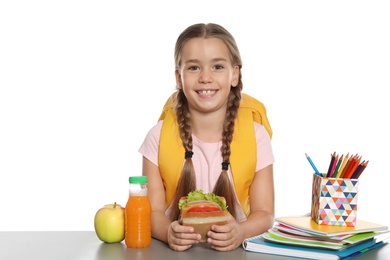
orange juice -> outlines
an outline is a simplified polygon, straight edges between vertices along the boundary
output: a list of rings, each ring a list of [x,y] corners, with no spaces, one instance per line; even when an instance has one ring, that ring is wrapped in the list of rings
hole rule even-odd
[[[125,243],[127,247],[132,248],[142,248],[150,246],[151,242],[151,206],[147,194],[146,183],[132,183],[132,181],[137,181],[133,179],[130,182],[131,186],[137,185],[138,187],[136,191],[132,190],[132,186],[130,189],[130,193],[129,198],[126,205],[125,212]]]

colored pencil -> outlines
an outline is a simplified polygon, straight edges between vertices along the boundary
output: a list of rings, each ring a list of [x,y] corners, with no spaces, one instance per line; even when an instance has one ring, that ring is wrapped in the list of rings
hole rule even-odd
[[[361,172],[358,172],[357,176],[354,178],[358,179],[366,167],[369,161],[366,161],[363,165],[360,171]]]
[[[335,169],[332,176],[334,178],[336,178],[338,172],[341,164],[343,160],[343,154],[339,159],[338,161]]]
[[[336,178],[340,178],[342,172],[349,158],[349,151],[346,156],[344,158],[340,168],[339,169],[337,173]]]
[[[348,173],[348,178],[351,178],[355,170],[356,170],[360,163],[361,157],[362,156],[358,157],[357,157],[353,165]]]
[[[351,163],[347,172],[345,173],[344,178],[351,178],[351,176],[353,173],[355,169],[356,169],[360,162],[361,156],[355,155],[354,159],[353,157],[353,162]]]
[[[348,166],[345,170],[344,175],[343,173],[343,178],[348,178],[349,172],[353,166],[356,160],[356,156],[358,155],[353,155],[355,156],[351,157],[351,161]]]
[[[346,172],[349,167],[349,165],[350,165],[353,158],[353,156],[351,156],[348,160],[344,168],[342,173],[341,173],[339,178],[344,178],[344,176]]]
[[[332,168],[336,153],[335,151],[332,156],[332,153],[331,156],[331,160],[329,166],[328,171],[326,175],[326,177],[330,177],[330,175]]]
[[[306,152],[305,155],[307,159],[311,165],[315,172],[318,176],[322,177],[321,173],[320,173],[311,159]]]
[[[330,178],[333,177],[334,172],[339,159],[339,157],[337,153],[335,159],[334,157],[332,168],[329,176]]]
[[[360,173],[361,169],[363,166],[365,162],[364,160],[363,162],[361,162],[353,172],[353,173],[350,178],[352,179],[356,179],[356,177],[359,171]]]

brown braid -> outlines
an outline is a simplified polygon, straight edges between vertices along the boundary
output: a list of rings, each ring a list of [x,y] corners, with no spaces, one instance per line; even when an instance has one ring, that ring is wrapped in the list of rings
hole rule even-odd
[[[177,40],[175,48],[175,61],[176,69],[179,69],[181,65],[181,55],[183,47],[188,40],[199,37],[208,38],[218,38],[224,41],[230,52],[232,65],[239,67],[240,71],[237,86],[231,87],[229,98],[227,105],[227,111],[223,129],[221,153],[224,162],[229,162],[231,152],[230,147],[233,138],[235,118],[236,119],[241,98],[241,93],[243,86],[241,78],[241,71],[242,63],[239,51],[233,36],[224,28],[216,24],[208,23],[210,24],[196,24],[189,27],[182,32]],[[190,115],[187,100],[182,90],[178,88],[175,109],[179,126],[180,135],[184,147],[186,151],[192,151],[193,146],[192,141],[192,133],[190,119]],[[177,205],[181,197],[196,189],[196,178],[194,169],[191,158],[186,158],[182,170],[173,202],[173,211],[171,216],[171,220],[175,220],[179,219],[180,211],[176,205]],[[233,185],[229,179],[227,170],[223,169],[217,181],[213,192],[218,195],[225,197],[229,211],[234,218],[236,214],[235,194]]]
[[[175,196],[173,200],[173,211],[171,216],[171,220],[178,220],[180,213],[180,211],[177,205],[181,197],[186,195],[190,192],[196,189],[196,178],[192,160],[191,157],[185,158],[185,159],[180,178],[178,184]],[[176,101],[175,108],[180,132],[180,136],[182,140],[183,145],[186,151],[192,151],[193,146],[192,141],[192,134],[190,120],[190,115],[187,100],[184,95],[183,91],[178,91]]]
[[[231,89],[227,106],[227,111],[223,131],[221,152],[222,154],[223,162],[229,162],[230,154],[231,154],[230,145],[233,139],[234,125],[240,103],[241,98],[241,94],[237,87]],[[225,197],[229,212],[234,217],[236,217],[236,206],[234,192],[234,188],[229,178],[227,169],[223,169],[215,185],[213,192],[218,195]]]

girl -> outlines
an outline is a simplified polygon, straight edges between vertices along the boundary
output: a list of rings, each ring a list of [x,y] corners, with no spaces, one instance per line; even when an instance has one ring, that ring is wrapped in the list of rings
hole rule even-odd
[[[200,241],[200,235],[195,233],[192,227],[180,225],[178,221],[179,215],[178,202],[181,197],[196,189],[200,189],[207,193],[212,192],[225,197],[230,214],[228,223],[224,225],[213,225],[208,233],[208,242],[213,249],[221,251],[233,250],[241,245],[244,239],[265,232],[274,224],[274,198],[273,165],[274,159],[270,141],[272,134],[263,104],[250,96],[241,93],[243,86],[241,79],[242,60],[234,39],[228,31],[218,24],[194,24],[183,31],[177,39],[174,56],[176,65],[175,72],[177,91],[167,100],[159,121],[148,133],[139,151],[143,156],[143,175],[148,176],[148,194],[152,208],[152,237],[167,243],[172,250],[184,251]]]

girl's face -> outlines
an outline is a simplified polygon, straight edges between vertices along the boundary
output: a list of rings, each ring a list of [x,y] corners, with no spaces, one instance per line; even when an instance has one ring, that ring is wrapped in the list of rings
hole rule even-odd
[[[207,113],[221,110],[226,111],[226,105],[231,86],[235,87],[238,83],[239,73],[239,68],[231,64],[230,54],[228,48],[222,40],[217,38],[193,38],[185,43],[182,51],[181,62],[181,67],[175,72],[178,89],[182,89],[188,101],[190,111],[194,112]]]

